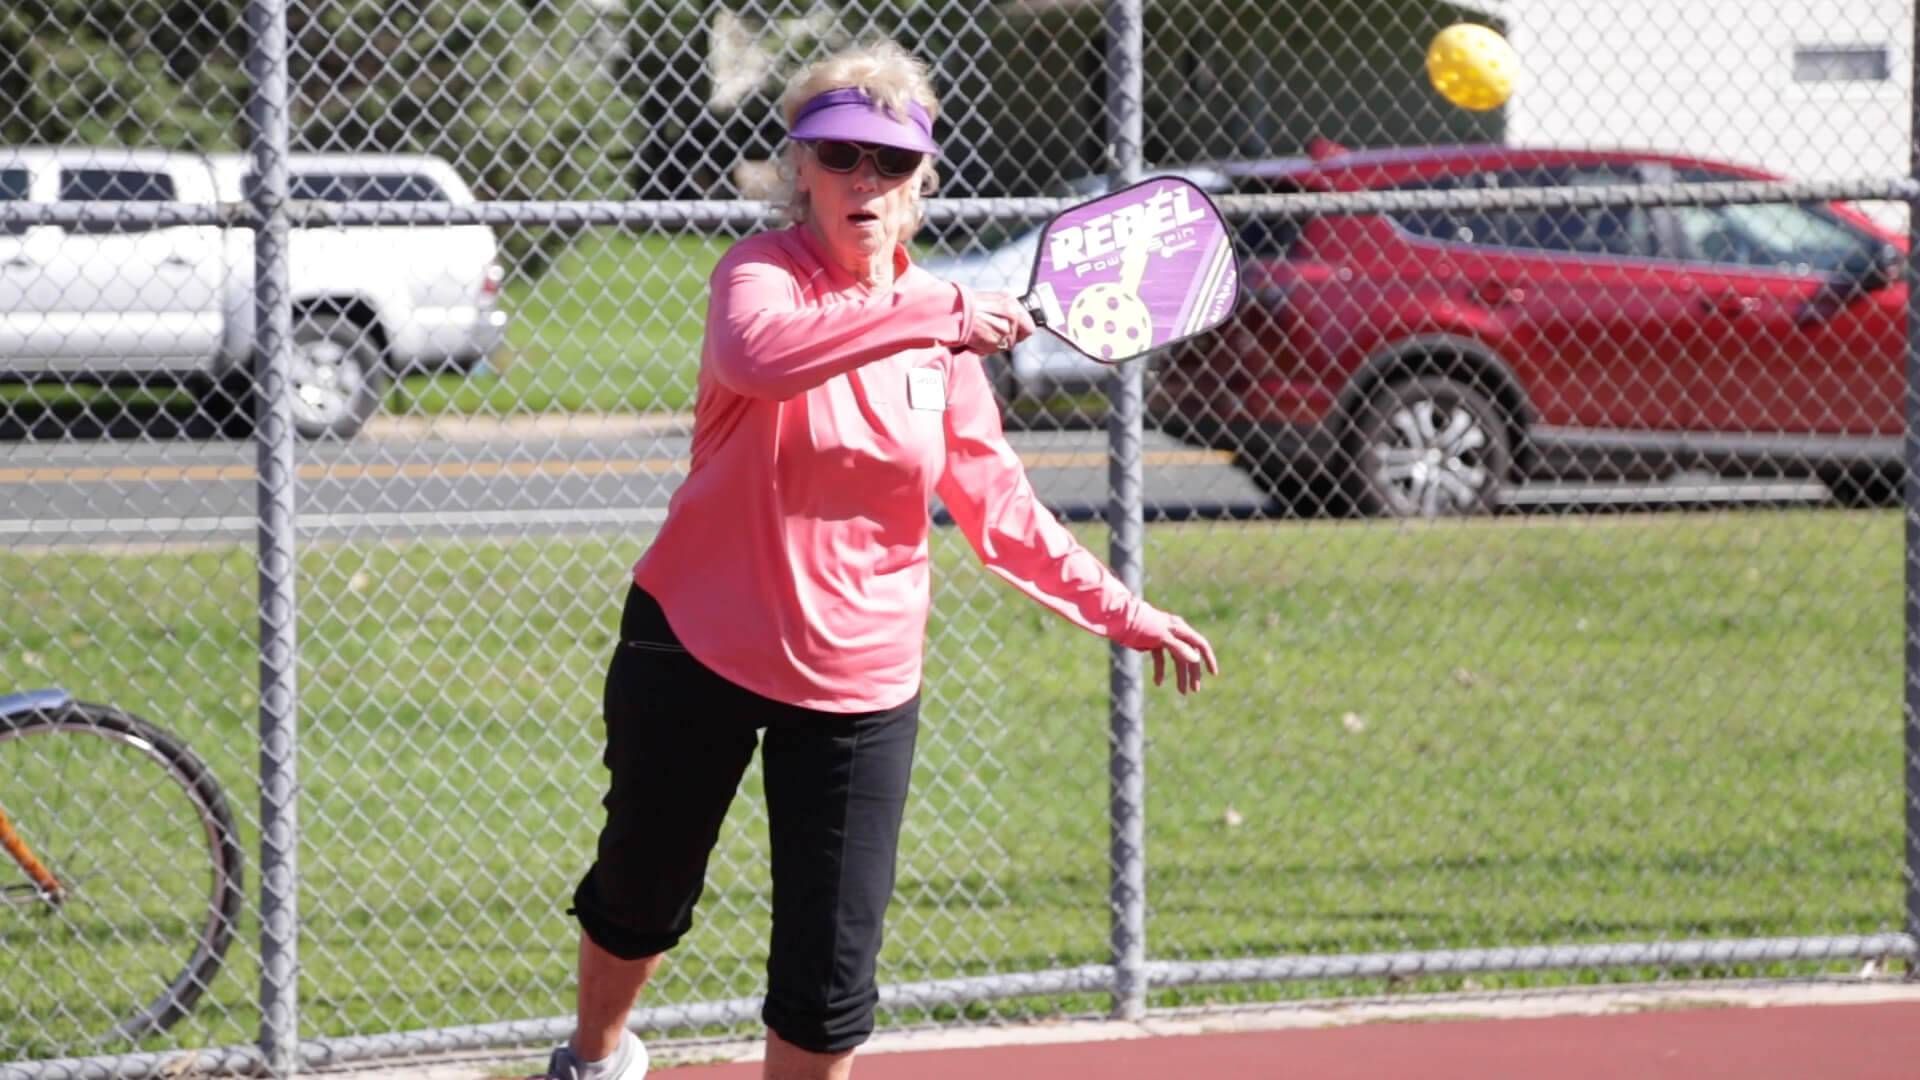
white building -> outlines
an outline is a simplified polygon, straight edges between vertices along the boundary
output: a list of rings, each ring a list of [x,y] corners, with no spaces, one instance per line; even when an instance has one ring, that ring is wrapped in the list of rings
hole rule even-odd
[[[1503,24],[1521,59],[1522,79],[1506,110],[1508,141],[1515,145],[1612,145],[1681,152],[1736,161],[1803,179],[1884,178],[1909,175],[1912,0],[1610,0],[1483,0],[1472,5]],[[1900,222],[1899,207],[1877,207],[1876,212]]]

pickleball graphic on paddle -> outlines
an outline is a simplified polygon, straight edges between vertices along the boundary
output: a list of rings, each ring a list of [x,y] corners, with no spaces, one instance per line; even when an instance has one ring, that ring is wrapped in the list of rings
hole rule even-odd
[[[1153,323],[1149,309],[1139,294],[1148,259],[1145,237],[1138,237],[1124,250],[1119,281],[1096,283],[1076,295],[1069,310],[1065,331],[1080,348],[1097,357],[1108,360],[1140,351],[1141,345],[1152,340]]]
[[[1157,178],[1072,208],[1052,220],[1044,230],[1026,302],[1037,323],[1097,362],[1116,364],[1215,327],[1234,309],[1239,277],[1231,237],[1217,211],[1199,188],[1179,178]]]

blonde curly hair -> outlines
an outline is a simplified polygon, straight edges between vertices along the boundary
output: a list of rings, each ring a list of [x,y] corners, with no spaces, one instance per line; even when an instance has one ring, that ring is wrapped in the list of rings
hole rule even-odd
[[[802,68],[789,81],[780,102],[785,124],[790,131],[802,106],[820,94],[836,89],[859,88],[877,105],[896,118],[905,118],[909,101],[924,107],[930,120],[937,118],[939,106],[927,65],[897,43],[885,38],[855,44]],[[790,139],[779,156],[779,187],[774,200],[782,204],[790,222],[805,222],[810,207],[807,196],[797,190],[798,159],[804,148]],[[938,175],[931,154],[922,164],[914,202],[914,225],[916,230],[925,218],[919,199],[937,191]]]

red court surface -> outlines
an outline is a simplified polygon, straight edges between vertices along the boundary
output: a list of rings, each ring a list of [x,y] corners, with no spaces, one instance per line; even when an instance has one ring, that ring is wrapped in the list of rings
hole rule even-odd
[[[1920,1077],[1920,1002],[1697,1008],[1618,1014],[1515,1019],[1444,1019],[1366,1023],[1340,1027],[1135,1038],[1116,1041],[862,1054],[855,1071],[858,1080],[1146,1080],[1231,1080],[1385,1078],[1514,1078],[1670,1080],[1725,1077],[1746,1080],[1913,1080]],[[745,1080],[760,1077],[759,1063],[664,1068],[649,1075],[654,1080]]]

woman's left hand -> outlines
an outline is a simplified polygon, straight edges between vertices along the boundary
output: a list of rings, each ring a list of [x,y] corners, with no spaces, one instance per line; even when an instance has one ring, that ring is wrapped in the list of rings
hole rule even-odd
[[[1156,686],[1163,685],[1168,654],[1172,656],[1178,692],[1184,695],[1198,690],[1203,673],[1218,675],[1219,667],[1213,650],[1207,639],[1177,615],[1170,615],[1168,629],[1162,643],[1152,649],[1154,673],[1153,681]]]

